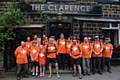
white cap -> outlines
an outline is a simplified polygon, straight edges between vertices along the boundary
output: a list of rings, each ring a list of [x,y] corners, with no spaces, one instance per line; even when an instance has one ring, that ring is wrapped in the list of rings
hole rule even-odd
[[[88,40],[88,38],[86,37],[84,37],[84,40]]]

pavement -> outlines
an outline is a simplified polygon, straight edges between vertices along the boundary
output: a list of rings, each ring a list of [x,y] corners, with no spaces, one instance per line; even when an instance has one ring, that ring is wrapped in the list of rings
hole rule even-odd
[[[102,75],[97,74],[89,76],[83,76],[83,79],[80,79],[83,80],[120,80],[120,66],[112,66],[112,73],[111,74],[107,72],[106,72]],[[73,77],[71,73],[64,73],[60,74],[61,78],[59,79],[56,77],[56,74],[53,74],[52,78],[48,78],[48,74],[47,73],[45,77],[37,77],[39,78],[34,77],[24,78],[21,80],[80,80],[78,77]],[[16,73],[14,72],[0,72],[0,80],[16,80],[16,75],[15,77]]]

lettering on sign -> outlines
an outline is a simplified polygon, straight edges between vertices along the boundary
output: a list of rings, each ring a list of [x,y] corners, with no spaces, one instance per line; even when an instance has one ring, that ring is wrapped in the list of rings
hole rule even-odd
[[[92,10],[93,6],[87,5],[73,5],[59,4],[31,4],[32,8],[32,10],[41,11],[43,11],[45,13],[58,13],[61,12],[59,13],[70,14],[77,14],[90,12]]]

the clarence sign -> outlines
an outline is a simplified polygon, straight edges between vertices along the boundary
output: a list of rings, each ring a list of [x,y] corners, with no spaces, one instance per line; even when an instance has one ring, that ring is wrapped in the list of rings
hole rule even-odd
[[[78,14],[87,13],[91,11],[93,7],[94,6],[86,5],[75,5],[71,4],[73,5],[68,4],[70,5],[62,4],[31,4],[32,8],[32,10],[39,11],[43,11],[45,13],[50,13],[54,14],[52,13],[58,14],[56,13],[70,14]]]

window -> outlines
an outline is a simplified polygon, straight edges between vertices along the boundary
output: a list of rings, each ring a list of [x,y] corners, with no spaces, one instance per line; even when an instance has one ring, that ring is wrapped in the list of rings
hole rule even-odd
[[[61,1],[77,1],[75,0],[47,0],[47,2],[52,2],[56,1],[60,2]]]
[[[112,4],[116,3],[120,3],[120,0],[97,0],[98,3],[114,3]]]
[[[109,0],[111,1],[115,1],[119,2],[119,0]]]

